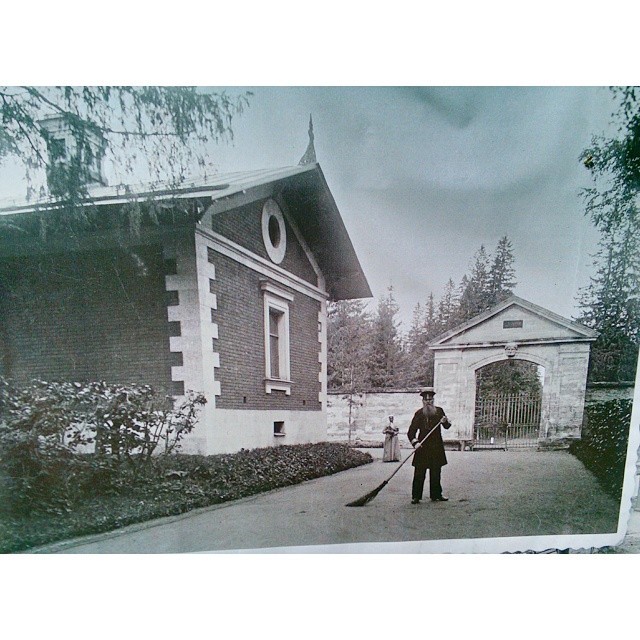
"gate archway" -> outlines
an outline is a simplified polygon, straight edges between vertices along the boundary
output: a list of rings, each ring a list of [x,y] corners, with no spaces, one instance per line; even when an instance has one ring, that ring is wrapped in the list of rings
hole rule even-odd
[[[445,409],[453,424],[448,436],[462,441],[473,442],[476,413],[476,372],[486,365],[505,360],[525,360],[545,368],[545,377],[539,407],[540,422],[536,445],[557,445],[579,437],[581,432],[590,344],[598,336],[593,330],[516,296],[512,296],[494,307],[432,341],[430,347],[434,352],[434,384],[437,395],[437,403]]]
[[[476,382],[475,389],[475,406],[473,432],[473,448],[519,449],[537,447],[540,439],[541,408],[544,385],[544,366],[521,359],[510,358],[479,367],[475,371]]]

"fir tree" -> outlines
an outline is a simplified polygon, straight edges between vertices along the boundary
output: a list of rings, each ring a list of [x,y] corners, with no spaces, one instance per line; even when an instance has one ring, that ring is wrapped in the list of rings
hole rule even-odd
[[[348,437],[350,442],[354,421],[354,409],[358,404],[367,384],[368,364],[368,336],[370,329],[370,319],[365,309],[365,303],[360,300],[346,300],[328,304],[328,325],[327,329],[328,353],[328,388],[342,390],[349,407],[348,424]]]
[[[328,388],[343,390],[353,393],[363,391],[367,379],[368,341],[368,336],[370,329],[370,318],[365,309],[365,303],[360,300],[345,300],[328,304],[328,326],[327,330],[328,352]]]
[[[432,384],[433,378],[433,352],[428,348],[429,341],[433,336],[435,321],[435,308],[433,294],[431,293],[427,304],[424,310],[418,302],[414,310],[412,324],[408,335],[407,346],[407,363],[405,379],[405,386],[420,386]]]
[[[431,292],[427,302],[424,321],[428,338],[430,339],[434,337],[439,333],[439,329],[436,316],[434,297],[433,292]]]
[[[487,305],[490,307],[511,296],[516,285],[515,274],[515,270],[513,266],[514,259],[511,242],[506,235],[499,240],[496,248],[489,272],[488,295]]]
[[[437,321],[438,329],[436,334],[445,332],[452,328],[456,322],[458,307],[458,298],[453,280],[449,278],[441,298],[438,305]]]
[[[590,147],[583,152],[581,159],[592,175],[595,184],[584,192],[587,214],[602,235],[595,258],[596,273],[589,285],[578,294],[581,313],[579,320],[600,333],[592,348],[589,375],[591,380],[603,381],[634,380],[640,337],[640,303],[638,299],[640,264],[640,218],[638,208],[638,195],[640,188],[640,104],[637,87],[624,87],[612,90],[620,105],[613,119],[618,125],[618,135],[610,138],[594,138]]]
[[[589,285],[580,292],[579,303],[581,309],[580,322],[598,331],[599,335],[592,347],[589,376],[592,381],[628,381],[634,379],[640,335],[640,301],[638,297],[638,274],[640,270],[640,255],[637,229],[627,227],[610,233],[600,241],[595,263],[597,270]]]
[[[464,277],[461,286],[460,307],[458,317],[460,323],[464,322],[485,310],[489,307],[490,291],[489,259],[483,244],[475,254],[470,276],[465,283]]]
[[[512,395],[525,393],[533,397],[542,397],[542,382],[538,374],[538,366],[534,363],[522,360],[503,360],[486,366],[479,369],[476,374],[476,391],[477,397],[487,397],[503,394]]]
[[[457,289],[457,307],[452,315],[454,322],[449,324],[457,325],[464,322],[473,315],[473,295],[471,289],[470,280],[468,275],[464,274]]]
[[[387,295],[379,300],[378,307],[372,323],[371,338],[371,349],[369,361],[369,383],[372,388],[390,388],[396,386],[401,376],[400,366],[402,361],[402,344],[398,329],[399,324],[396,318],[399,308],[394,298],[392,285],[387,289]]]

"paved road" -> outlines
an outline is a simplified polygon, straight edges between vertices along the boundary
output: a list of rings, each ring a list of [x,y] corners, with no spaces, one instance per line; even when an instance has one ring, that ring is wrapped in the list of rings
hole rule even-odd
[[[410,505],[411,466],[408,462],[374,500],[364,507],[348,508],[344,504],[374,489],[395,470],[397,463],[382,463],[379,450],[369,450],[377,459],[371,464],[334,475],[237,501],[126,528],[112,533],[89,537],[37,549],[41,553],[165,553],[267,549],[316,545],[347,545],[306,551],[408,551],[490,551],[478,539],[499,538],[501,545],[509,542],[506,538],[520,538],[516,545],[523,546],[522,536],[614,534],[618,525],[618,504],[600,490],[595,479],[576,458],[565,452],[513,451],[447,452],[449,463],[443,470],[443,484],[450,502]],[[539,549],[553,547],[552,539],[537,539]],[[406,543],[398,545],[360,545],[354,549],[352,543],[380,543],[385,542]],[[590,538],[584,536],[578,543],[585,547],[595,546]],[[457,542],[416,543],[416,541],[449,541],[464,540],[463,547]]]

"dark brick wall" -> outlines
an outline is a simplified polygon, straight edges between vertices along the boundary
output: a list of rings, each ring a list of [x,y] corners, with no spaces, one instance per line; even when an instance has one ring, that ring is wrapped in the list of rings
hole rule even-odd
[[[0,262],[0,372],[22,382],[35,378],[82,381],[103,380],[114,383],[148,383],[165,394],[170,388],[169,327],[167,317],[162,255],[160,246],[135,248],[125,253],[110,251],[74,253],[11,259]]]
[[[213,216],[212,225],[212,230],[224,236],[263,258],[269,260],[263,241],[261,223],[262,210],[265,200],[260,200],[238,208]],[[289,224],[285,218],[287,248],[284,259],[279,266],[308,282],[317,286],[317,277],[303,249]]]
[[[223,256],[217,255],[215,259],[217,308],[214,315],[218,324],[219,338],[213,341],[220,355],[220,368],[216,370],[216,378],[220,381],[222,395],[216,399],[216,406],[225,409],[262,409],[321,410],[318,395],[321,389],[318,377],[320,370],[318,332],[318,314],[320,310],[320,303],[296,291],[289,291],[295,298],[289,305],[291,369],[292,388],[290,397],[281,391],[265,392],[264,319],[263,294],[260,288],[260,280],[265,277]]]

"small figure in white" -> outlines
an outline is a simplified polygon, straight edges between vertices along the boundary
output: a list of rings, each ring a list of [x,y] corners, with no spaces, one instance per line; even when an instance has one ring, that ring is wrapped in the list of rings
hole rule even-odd
[[[389,415],[389,423],[383,431],[385,435],[383,458],[383,462],[393,462],[401,460],[400,448],[398,434],[400,429],[394,425],[394,417]]]

